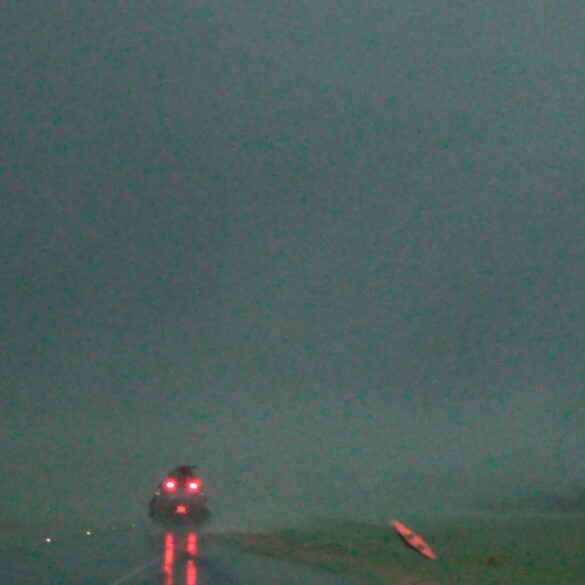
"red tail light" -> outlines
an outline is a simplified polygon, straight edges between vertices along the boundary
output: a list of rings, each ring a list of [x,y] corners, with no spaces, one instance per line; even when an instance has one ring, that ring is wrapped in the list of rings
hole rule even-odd
[[[164,481],[164,485],[165,489],[169,491],[173,491],[177,488],[177,484],[176,480],[172,479],[168,479]]]
[[[198,480],[190,479],[187,483],[187,489],[192,492],[196,492],[199,491],[200,486]]]

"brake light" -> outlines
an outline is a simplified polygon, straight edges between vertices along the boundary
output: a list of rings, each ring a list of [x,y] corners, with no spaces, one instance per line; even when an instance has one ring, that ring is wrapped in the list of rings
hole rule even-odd
[[[167,479],[164,483],[164,487],[169,491],[173,491],[175,490],[177,486],[177,482],[173,479]]]
[[[187,485],[188,490],[192,492],[200,491],[199,490],[199,482],[196,480],[190,479],[192,480],[188,480]]]

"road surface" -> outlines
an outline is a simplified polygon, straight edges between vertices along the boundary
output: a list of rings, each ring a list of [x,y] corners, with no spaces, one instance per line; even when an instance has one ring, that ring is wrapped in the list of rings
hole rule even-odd
[[[275,560],[243,554],[218,541],[213,535],[199,534],[185,530],[170,532],[142,527],[129,526],[97,530],[61,528],[57,531],[3,531],[0,540],[0,583],[8,585],[130,585],[292,585],[350,585],[350,581],[338,576]]]

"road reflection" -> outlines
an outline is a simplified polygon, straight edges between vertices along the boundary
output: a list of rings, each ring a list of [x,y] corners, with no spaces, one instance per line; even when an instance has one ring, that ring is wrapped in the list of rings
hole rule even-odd
[[[197,534],[192,531],[187,532],[166,532],[164,540],[164,552],[162,557],[163,561],[161,570],[164,585],[177,585],[181,584],[190,585],[196,585],[197,579],[197,568],[195,562],[195,558],[197,554]]]

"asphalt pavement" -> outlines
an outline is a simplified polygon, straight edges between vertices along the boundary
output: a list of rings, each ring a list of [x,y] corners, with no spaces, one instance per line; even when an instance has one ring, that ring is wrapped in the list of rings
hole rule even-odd
[[[7,585],[138,585],[298,585],[350,585],[350,581],[337,575],[267,558],[244,554],[224,544],[209,534],[199,534],[190,530],[168,531],[130,525],[96,530],[75,528],[3,531],[0,540],[0,583]]]

